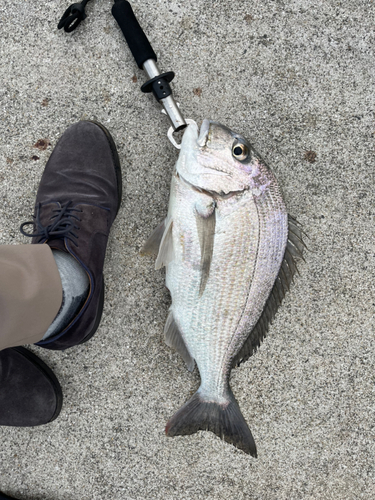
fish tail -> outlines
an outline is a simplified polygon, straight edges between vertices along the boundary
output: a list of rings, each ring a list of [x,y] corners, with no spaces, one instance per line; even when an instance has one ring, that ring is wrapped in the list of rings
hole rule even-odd
[[[167,436],[188,435],[195,433],[200,430],[207,430],[211,431],[224,440],[256,458],[257,452],[255,442],[250,430],[244,418],[231,390],[229,389],[226,395],[228,400],[223,404],[203,398],[199,390],[175,413],[167,423],[165,431]]]

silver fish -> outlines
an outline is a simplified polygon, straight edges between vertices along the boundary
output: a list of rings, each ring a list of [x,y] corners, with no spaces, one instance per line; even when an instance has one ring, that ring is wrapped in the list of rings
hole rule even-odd
[[[189,125],[183,136],[180,153],[172,179],[169,207],[167,218],[154,232],[143,248],[143,253],[157,253],[156,268],[166,266],[166,284],[171,294],[172,303],[165,327],[165,341],[181,354],[189,370],[193,370],[196,362],[201,378],[201,384],[197,392],[167,423],[166,432],[168,436],[192,434],[200,430],[209,430],[253,456],[257,454],[254,439],[229,386],[231,368],[249,358],[264,337],[296,270],[296,259],[302,256],[303,247],[302,232],[297,223],[289,217],[276,179],[247,140],[219,123],[204,120],[199,134],[196,124]]]

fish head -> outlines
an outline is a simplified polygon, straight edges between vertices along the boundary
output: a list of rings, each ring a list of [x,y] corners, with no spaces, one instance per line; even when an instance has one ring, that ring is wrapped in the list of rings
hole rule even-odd
[[[190,124],[185,131],[182,141],[180,154],[176,166],[177,173],[186,181],[196,188],[221,195],[252,189],[260,190],[267,185],[267,180],[262,173],[264,167],[260,159],[248,141],[242,136],[234,132],[227,127],[219,123],[205,119],[202,124],[200,131],[195,123]]]

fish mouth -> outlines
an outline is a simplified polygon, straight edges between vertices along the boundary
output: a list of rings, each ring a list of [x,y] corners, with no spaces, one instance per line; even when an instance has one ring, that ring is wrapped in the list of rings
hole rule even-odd
[[[197,139],[197,143],[200,147],[204,147],[206,144],[208,139],[208,135],[210,126],[210,120],[206,119],[204,119],[201,126],[198,138]]]

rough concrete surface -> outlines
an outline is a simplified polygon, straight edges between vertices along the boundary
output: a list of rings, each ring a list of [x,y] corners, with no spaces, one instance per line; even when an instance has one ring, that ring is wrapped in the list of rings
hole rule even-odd
[[[166,214],[171,173],[178,154],[166,137],[168,123],[153,97],[139,92],[146,75],[138,69],[111,14],[112,0],[92,0],[86,8],[88,17],[72,35],[56,30],[56,24],[71,0],[1,0],[0,244],[29,244],[17,228],[30,217],[40,176],[55,143],[70,123],[86,118],[100,120],[114,136],[122,163],[125,194],[111,236],[105,265],[106,299],[102,324],[91,342],[60,353],[30,346],[54,370],[63,387],[64,403],[60,417],[49,425],[33,428],[0,428],[0,489],[23,500],[189,500],[208,499],[294,500],[300,499],[343,500],[375,498],[375,373],[374,306],[375,301],[374,182],[375,101],[374,92],[374,2],[362,0],[252,0],[241,2],[197,0],[193,2],[134,0],[132,5],[158,56],[162,71],[175,70],[174,93],[185,115],[199,122],[206,117],[219,121],[248,137],[273,170],[282,186],[289,212],[302,223],[309,237],[310,252],[268,335],[258,352],[232,373],[231,386],[256,440],[259,458],[255,460],[206,431],[188,437],[166,438],[164,424],[198,386],[199,375],[189,373],[180,357],[163,343],[162,332],[170,301],[162,272],[153,270],[153,260],[138,255],[143,242]],[[42,138],[51,142],[44,151],[33,146]]]

